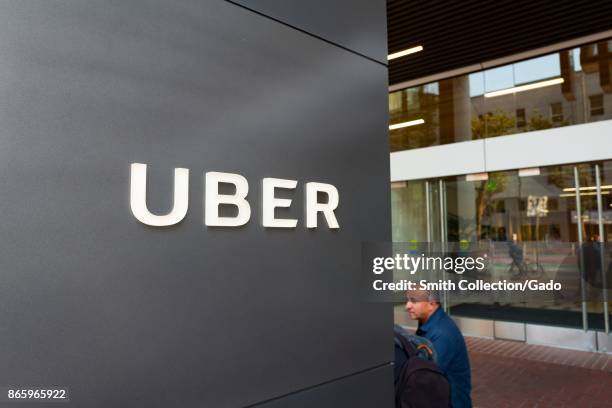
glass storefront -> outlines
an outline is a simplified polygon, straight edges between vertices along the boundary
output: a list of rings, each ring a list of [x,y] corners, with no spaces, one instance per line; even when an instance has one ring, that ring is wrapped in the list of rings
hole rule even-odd
[[[612,40],[607,40],[507,65],[405,89],[389,94],[390,123],[390,142],[392,151],[397,151],[525,132],[583,123],[612,119]]]
[[[449,296],[445,305],[452,315],[460,316],[603,330],[610,324],[610,303],[587,296],[594,287],[602,287],[602,280],[611,280],[612,267],[607,245],[612,239],[612,161],[506,171],[392,183],[392,204],[393,242],[458,242],[468,245],[487,247],[492,262],[485,278],[492,280],[515,277],[523,270],[513,270],[513,261],[519,252],[522,266],[530,273],[565,282],[563,291],[550,298],[542,298],[542,302],[509,300],[505,303],[485,304],[468,304],[458,295]],[[583,285],[581,277],[585,272],[594,276],[587,276],[588,285]]]

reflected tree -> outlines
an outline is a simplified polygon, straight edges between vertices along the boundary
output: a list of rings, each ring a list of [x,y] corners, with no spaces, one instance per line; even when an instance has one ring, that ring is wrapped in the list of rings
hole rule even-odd
[[[507,176],[503,173],[490,173],[488,180],[481,181],[480,184],[475,187],[477,193],[476,200],[476,238],[480,240],[485,238],[484,233],[489,231],[483,231],[484,218],[487,213],[487,208],[492,209],[493,201],[493,196],[497,193],[499,193],[505,190],[507,185]]]
[[[472,120],[472,135],[473,139],[481,139],[481,138],[511,134],[515,132],[515,127],[516,121],[514,117],[503,111],[495,111],[497,112],[487,114],[480,117],[474,118]]]
[[[553,127],[552,121],[545,117],[540,114],[537,114],[530,117],[528,121],[528,130],[531,131],[538,130],[549,129]]]

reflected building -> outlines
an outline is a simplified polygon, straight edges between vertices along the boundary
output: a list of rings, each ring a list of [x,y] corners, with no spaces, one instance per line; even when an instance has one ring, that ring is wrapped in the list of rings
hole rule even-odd
[[[542,55],[518,56],[514,62],[488,64],[490,68],[469,71],[459,75],[391,85],[389,96],[390,125],[410,123],[407,127],[390,127],[392,218],[394,242],[460,242],[465,245],[486,246],[493,260],[488,279],[507,278],[512,262],[509,244],[521,249],[527,270],[542,270],[542,278],[561,280],[565,284],[563,293],[537,301],[522,302],[515,299],[493,304],[467,302],[458,295],[445,296],[444,306],[468,334],[528,341],[591,350],[612,351],[612,341],[609,336],[612,307],[604,287],[612,288],[611,246],[612,232],[612,39],[608,37],[570,47],[559,47]],[[398,307],[397,322],[407,323]]]
[[[490,69],[441,80],[391,92],[389,98],[390,123],[394,124],[421,119],[424,124],[394,130],[390,135],[391,151],[398,151],[520,133],[612,119],[612,86],[610,82],[612,62],[612,41],[606,40]]]

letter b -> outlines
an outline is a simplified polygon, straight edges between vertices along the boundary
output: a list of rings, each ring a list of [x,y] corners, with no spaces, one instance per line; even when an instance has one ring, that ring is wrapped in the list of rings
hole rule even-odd
[[[245,200],[249,189],[247,180],[242,176],[237,174],[218,172],[207,172],[205,176],[205,224],[208,226],[223,226],[227,227],[240,226],[245,224],[249,221],[251,213],[250,204]],[[238,214],[234,217],[219,217],[219,205],[228,204],[236,206],[238,210]],[[219,183],[226,183],[233,184],[237,192],[233,195],[227,195],[219,194]]]

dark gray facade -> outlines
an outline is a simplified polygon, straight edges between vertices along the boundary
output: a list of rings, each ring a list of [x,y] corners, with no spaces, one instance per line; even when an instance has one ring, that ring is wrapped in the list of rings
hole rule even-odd
[[[364,302],[359,294],[360,242],[390,240],[389,216],[386,66],[227,1],[17,1],[0,1],[0,350],[0,386],[68,386],[73,407],[218,407],[261,406],[380,407],[392,406],[392,314],[390,306]],[[239,173],[250,181],[251,222],[241,228],[207,228],[203,223],[203,173],[210,170]],[[172,205],[172,171],[177,166],[190,169],[189,211],[183,221],[171,227],[149,227],[136,220],[129,210],[130,163],[148,163],[148,205],[153,212],[166,213]],[[299,180],[291,209],[277,212],[278,216],[299,218],[298,227],[290,230],[264,229],[261,224],[261,179],[267,176]],[[336,213],[341,229],[332,232],[321,219],[316,230],[304,228],[304,185],[311,180],[336,185],[341,199]]]
[[[332,1],[322,0],[232,0],[235,4],[240,4],[262,14],[270,17],[319,37],[323,39],[383,63],[387,65],[386,5],[384,1],[370,0],[336,0]]]

